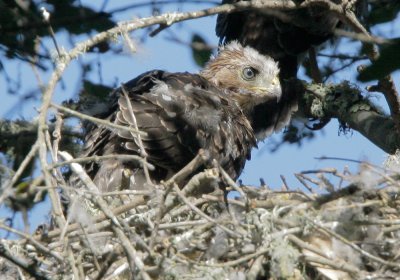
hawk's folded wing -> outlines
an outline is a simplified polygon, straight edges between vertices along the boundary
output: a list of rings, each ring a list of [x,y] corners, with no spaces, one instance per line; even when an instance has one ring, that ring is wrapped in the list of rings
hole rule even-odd
[[[148,162],[153,164],[157,169],[151,174],[154,180],[166,179],[187,164],[197,153],[200,148],[206,149],[212,158],[216,158],[233,178],[237,178],[250,154],[251,148],[255,146],[255,139],[249,122],[235,102],[223,92],[198,75],[186,73],[170,73],[156,70],[141,75],[123,86],[129,100],[127,100],[121,87],[113,92],[114,102],[107,111],[101,113],[98,117],[103,117],[116,124],[134,127],[134,117],[140,131],[146,132],[146,136],[141,136],[141,142],[146,153]],[[142,154],[138,135],[125,131],[92,125],[87,126],[84,156],[114,154]],[[85,168],[98,186],[103,190],[113,190],[119,188],[123,169],[128,168],[136,173],[133,183],[135,188],[139,188],[143,183],[143,175],[139,165],[135,162],[122,162],[118,160],[105,160],[107,161],[89,163]]]

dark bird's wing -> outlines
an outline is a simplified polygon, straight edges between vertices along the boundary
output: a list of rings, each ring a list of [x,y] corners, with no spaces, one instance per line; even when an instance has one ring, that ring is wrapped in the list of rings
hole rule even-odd
[[[115,102],[110,105],[109,109],[98,116],[107,119],[116,124],[134,127],[134,117],[140,130],[148,135],[140,137],[149,162],[157,168],[150,174],[154,180],[166,179],[186,165],[197,153],[200,148],[206,149],[212,158],[216,158],[233,178],[237,178],[250,154],[251,148],[255,146],[255,137],[248,121],[236,104],[223,92],[198,75],[186,73],[170,73],[155,70],[144,74],[125,84],[124,89],[129,97],[127,101],[120,88],[113,92]],[[115,154],[141,154],[139,140],[136,134],[120,130],[113,130],[100,126],[89,125],[87,129],[87,134],[84,150],[84,156]],[[143,177],[142,170],[136,162],[122,162],[118,160],[107,160],[99,163],[93,162],[84,167],[101,190],[114,190],[118,188],[121,182],[122,169],[128,169],[135,173],[131,182],[134,188],[139,188],[143,183]]]
[[[251,46],[263,54],[269,56],[278,61],[281,70],[280,74],[282,79],[286,79],[296,77],[299,55],[307,51],[311,46],[315,46],[323,43],[333,36],[333,31],[339,22],[337,16],[323,8],[304,8],[291,11],[282,12],[285,21],[278,17],[261,11],[245,11],[228,14],[220,14],[217,19],[216,33],[219,38],[221,43],[226,43],[232,40],[237,40],[243,44]],[[234,3],[240,0],[223,0],[222,3]]]

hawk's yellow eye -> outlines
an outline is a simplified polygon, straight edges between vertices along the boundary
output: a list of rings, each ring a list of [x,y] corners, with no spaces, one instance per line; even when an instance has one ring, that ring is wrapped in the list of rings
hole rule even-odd
[[[242,78],[246,80],[253,80],[258,72],[257,70],[252,67],[245,67],[242,71]]]

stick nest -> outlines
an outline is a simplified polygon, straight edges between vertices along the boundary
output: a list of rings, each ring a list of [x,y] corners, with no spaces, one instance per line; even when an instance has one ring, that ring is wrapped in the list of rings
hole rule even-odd
[[[77,190],[75,198],[68,211],[67,221],[63,226],[41,225],[32,236],[13,230],[22,237],[18,240],[2,240],[0,266],[4,279],[240,279],[397,279],[400,274],[400,206],[398,174],[362,163],[358,174],[341,173],[334,169],[308,171],[296,174],[303,189],[294,190],[286,185],[285,180],[281,191],[272,190],[264,184],[258,187],[235,185],[220,168],[207,169],[190,178],[177,177],[144,191],[123,191],[98,195],[88,191]],[[212,192],[204,193],[204,189],[222,185],[241,191],[236,199],[231,194],[226,204],[222,190],[218,186]]]

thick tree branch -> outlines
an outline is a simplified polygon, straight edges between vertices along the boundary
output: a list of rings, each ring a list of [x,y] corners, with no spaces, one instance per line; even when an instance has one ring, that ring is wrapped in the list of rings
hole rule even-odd
[[[343,82],[339,84],[318,85],[314,84],[304,84],[304,95],[301,102],[307,116],[314,118],[336,118],[344,125],[359,132],[377,146],[386,152],[392,154],[400,147],[400,139],[395,128],[395,123],[392,118],[386,115],[370,101],[361,95],[361,90],[352,86],[347,82]]]

